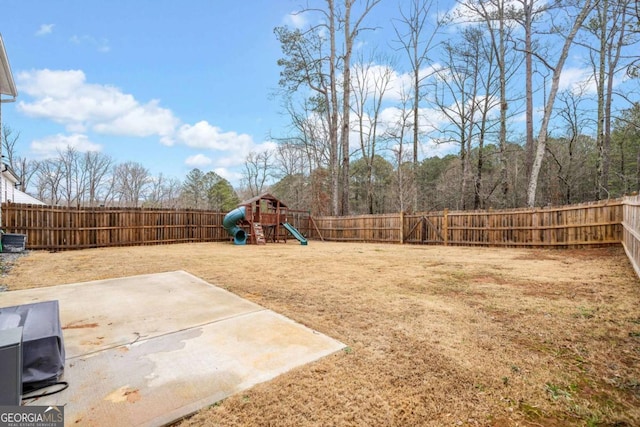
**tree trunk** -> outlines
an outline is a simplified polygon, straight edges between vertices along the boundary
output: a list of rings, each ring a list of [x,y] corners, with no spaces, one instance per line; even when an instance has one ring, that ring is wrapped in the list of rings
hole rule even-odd
[[[414,43],[414,58],[416,58],[413,74],[414,74],[413,103],[413,149],[412,176],[414,184],[413,189],[413,212],[418,212],[418,199],[417,178],[418,162],[419,140],[419,99],[420,87],[419,68],[417,60],[418,56],[418,45],[417,40]]]
[[[597,82],[597,128],[596,132],[597,148],[596,175],[596,181],[595,196],[596,200],[602,199],[606,192],[603,167],[605,154],[604,134],[605,108],[604,96],[606,69],[605,57],[606,55],[606,35],[607,31],[606,26],[608,11],[608,0],[602,0],[602,5],[599,9],[598,17],[599,25],[599,42],[597,74],[596,80]]]
[[[545,108],[537,143],[537,147],[527,190],[527,205],[534,208],[539,174],[546,149],[546,143],[548,127],[556,97],[561,73],[572,43],[580,27],[587,17],[593,6],[591,0],[585,0],[582,9],[563,45],[563,48],[556,66],[553,71],[552,83],[548,99]]]
[[[338,133],[338,104],[336,74],[336,64],[337,60],[336,45],[335,5],[333,0],[326,0],[329,8],[330,55],[329,64],[330,62],[330,94],[331,112],[329,125],[330,139],[330,159],[331,181],[331,196],[332,204],[331,215],[338,215],[340,211],[339,207],[340,203],[340,169],[338,159],[339,148]]]
[[[350,121],[350,104],[351,82],[351,70],[350,65],[354,34],[351,33],[350,22],[350,16],[353,0],[345,0],[344,34],[345,40],[345,51],[343,65],[343,97],[342,112],[343,116],[341,138],[342,160],[341,171],[342,177],[341,194],[342,196],[340,210],[340,215],[348,215],[350,210],[349,207],[349,197],[350,177],[349,173],[350,151],[349,143]]]
[[[526,103],[526,133],[525,152],[526,156],[525,165],[525,172],[528,177],[531,173],[534,154],[533,125],[533,88],[532,84],[533,74],[532,56],[533,58],[532,45],[532,28],[533,0],[525,0],[523,3],[523,14],[525,37],[525,81]]]
[[[617,70],[622,48],[625,42],[627,22],[627,10],[628,0],[624,0],[613,6],[615,8],[612,28],[611,33],[618,32],[618,37],[615,43],[610,43],[607,47],[608,72],[605,90],[604,121],[604,152],[602,170],[602,182],[608,192],[609,186],[609,178],[611,143],[612,97],[614,85],[614,78]],[[610,33],[606,39],[612,38]]]
[[[506,67],[505,63],[506,59],[504,18],[504,2],[502,1],[499,6],[499,52],[497,52],[497,58],[499,70],[500,92],[500,134],[499,138],[500,164],[500,178],[501,182],[503,203],[507,203],[508,197],[509,187],[507,171],[506,150],[507,128],[507,111],[508,107],[506,91]]]

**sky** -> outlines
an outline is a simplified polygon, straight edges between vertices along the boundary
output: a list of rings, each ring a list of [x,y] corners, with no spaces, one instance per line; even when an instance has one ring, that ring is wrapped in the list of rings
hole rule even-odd
[[[47,158],[70,145],[81,151],[98,150],[110,155],[119,163],[130,161],[139,162],[153,173],[183,179],[191,169],[214,170],[234,183],[238,182],[240,167],[249,151],[270,148],[269,134],[284,126],[278,99],[272,96],[278,84],[280,47],[273,33],[274,27],[287,23],[297,4],[287,0],[185,0],[117,0],[113,1],[73,0],[48,1],[22,0],[0,0],[0,29],[18,91],[16,103],[2,103],[2,122],[21,134],[17,144],[18,155],[32,159]]]
[[[273,30],[276,26],[304,24],[304,17],[291,13],[301,9],[301,0],[55,0],[0,0],[0,30],[18,90],[16,103],[2,103],[2,122],[20,134],[16,147],[18,156],[38,160],[54,156],[69,145],[80,151],[102,151],[119,163],[134,161],[140,163],[154,175],[183,179],[191,169],[212,170],[239,186],[243,166],[247,153],[275,147],[270,135],[286,135],[287,120],[281,112],[281,99],[275,96],[280,70],[276,61],[283,55]],[[399,2],[383,0],[366,20],[368,25],[376,30],[364,32],[361,42],[388,52],[394,37],[389,18],[398,12]],[[583,79],[589,68],[573,54],[565,67],[561,84],[565,87]],[[443,154],[443,147],[425,148],[424,156]],[[393,75],[396,83],[408,79],[410,75],[399,71]],[[382,113],[393,117],[395,107],[391,106]],[[437,113],[424,113],[433,118]]]

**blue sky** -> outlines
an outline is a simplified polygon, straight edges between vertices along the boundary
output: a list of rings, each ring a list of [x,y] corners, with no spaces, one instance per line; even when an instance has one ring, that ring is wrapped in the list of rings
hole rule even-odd
[[[117,162],[139,161],[155,175],[161,173],[182,179],[193,167],[216,171],[236,182],[239,166],[248,152],[264,145],[270,132],[282,126],[283,119],[278,113],[278,100],[269,96],[277,86],[279,73],[276,62],[280,55],[280,48],[272,29],[284,22],[297,3],[286,1],[189,0],[182,2],[162,0],[108,1],[75,0],[61,1],[1,0],[0,28],[19,93],[16,103],[3,103],[2,121],[20,134],[17,152],[27,158],[42,158],[69,144],[81,150],[98,149],[114,157]]]
[[[238,187],[244,161],[248,153],[274,147],[268,135],[285,135],[287,121],[280,113],[280,99],[272,96],[279,80],[277,61],[281,56],[280,46],[273,33],[274,27],[293,23],[291,13],[302,6],[299,0],[109,0],[0,0],[0,29],[19,93],[16,103],[2,104],[2,121],[20,134],[17,150],[19,155],[31,159],[43,159],[71,145],[80,151],[97,150],[107,153],[119,163],[134,161],[141,163],[153,173],[183,179],[191,169],[214,170]],[[383,0],[368,18],[367,25],[378,30],[364,32],[358,47],[375,48],[396,55],[390,47],[394,35],[389,18],[397,15],[400,2]],[[583,80],[590,71],[584,56],[574,51],[566,64],[561,83],[561,90]],[[392,86],[401,87],[409,80],[408,68],[399,63],[394,70]],[[383,116],[392,120],[397,113],[397,91],[391,92]],[[450,147],[424,144],[421,157],[445,153]],[[440,115],[437,111],[424,108],[423,115],[436,123]],[[383,73],[385,65],[375,68]]]

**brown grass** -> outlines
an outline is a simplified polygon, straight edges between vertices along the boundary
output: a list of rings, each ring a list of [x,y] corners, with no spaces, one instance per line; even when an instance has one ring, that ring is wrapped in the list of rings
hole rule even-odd
[[[301,367],[203,410],[180,424],[184,426],[254,425],[259,426],[341,425],[392,426],[424,425],[559,426],[640,426],[640,284],[621,248],[574,251],[556,251],[311,242],[305,247],[294,243],[239,247],[229,244],[197,244],[99,249],[57,253],[35,252],[19,259],[4,281],[11,290],[182,269],[348,344],[346,350]]]

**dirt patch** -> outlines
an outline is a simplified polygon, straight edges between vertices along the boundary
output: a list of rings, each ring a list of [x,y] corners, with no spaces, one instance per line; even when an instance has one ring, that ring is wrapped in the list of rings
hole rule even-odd
[[[5,282],[5,278],[9,273],[19,258],[28,254],[28,252],[25,251],[21,252],[0,252],[0,292],[7,290],[8,286],[3,282]]]
[[[640,425],[640,285],[622,249],[553,251],[398,245],[311,243],[306,247],[295,243],[260,246],[236,246],[229,244],[194,244],[102,249],[55,253],[35,252],[19,259],[4,281],[12,290],[176,270],[184,270],[346,343],[348,347],[343,351],[287,373],[205,409],[183,422],[181,426],[310,425],[430,425],[530,426],[539,425]]]

